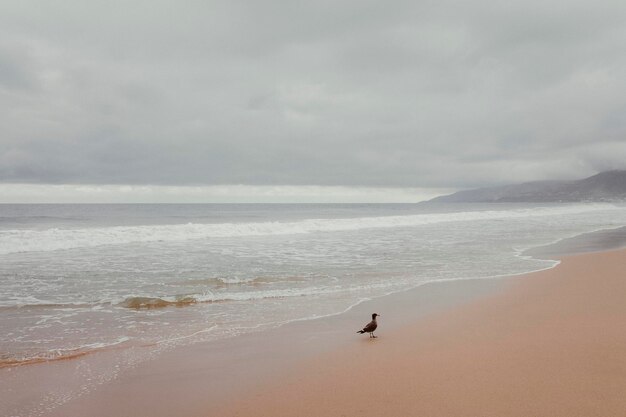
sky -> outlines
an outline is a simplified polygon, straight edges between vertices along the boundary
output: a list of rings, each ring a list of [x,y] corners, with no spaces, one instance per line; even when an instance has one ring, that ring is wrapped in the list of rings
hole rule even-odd
[[[578,179],[609,169],[626,169],[626,3],[621,0],[428,1],[412,0],[222,1],[204,0],[46,1],[0,0],[0,202],[138,199],[173,201],[310,201],[416,201],[457,189],[548,179]]]

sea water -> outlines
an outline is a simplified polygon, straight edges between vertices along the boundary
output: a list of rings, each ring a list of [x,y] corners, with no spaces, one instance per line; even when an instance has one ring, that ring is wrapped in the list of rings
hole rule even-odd
[[[523,255],[523,251],[582,233],[626,225],[626,205],[589,203],[585,204],[447,205],[384,204],[380,205],[210,205],[0,205],[0,367],[9,367],[82,355],[110,348],[149,352],[120,358],[134,363],[160,351],[181,345],[223,338],[274,327],[289,322],[337,314],[362,301],[435,281],[480,278],[517,274],[553,266],[555,261],[534,259]]]

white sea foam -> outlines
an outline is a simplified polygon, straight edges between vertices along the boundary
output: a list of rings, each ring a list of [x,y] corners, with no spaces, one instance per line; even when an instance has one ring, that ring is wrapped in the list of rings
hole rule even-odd
[[[555,262],[537,260],[521,254],[522,250],[586,232],[626,225],[626,207],[609,204],[565,204],[540,207],[495,204],[475,206],[474,212],[457,205],[452,213],[418,213],[437,208],[408,206],[323,207],[261,206],[109,206],[26,207],[44,213],[76,213],[76,219],[41,221],[29,215],[18,222],[4,221],[0,236],[0,322],[4,337],[0,368],[82,356],[94,351],[114,349],[116,354],[101,355],[116,362],[105,370],[82,366],[72,395],[79,396],[140,362],[174,347],[267,329],[286,323],[338,314],[364,301],[432,282],[484,278],[523,273],[552,266]],[[53,407],[66,401],[69,389],[65,387],[39,408]],[[179,221],[178,225],[127,226],[146,221],[157,223]],[[210,219],[219,223],[189,224]],[[272,235],[290,235],[277,239]]]
[[[291,222],[226,223],[210,224],[149,225],[145,226],[120,226],[101,228],[64,229],[54,228],[43,230],[8,230],[0,231],[0,255],[23,252],[40,252],[101,246],[151,242],[176,242],[200,239],[279,235],[290,235],[323,232],[353,231],[362,229],[381,228],[408,227],[450,222],[460,222],[569,215],[596,211],[615,210],[620,208],[611,204],[582,204],[578,205],[538,207],[508,210],[492,210],[443,213],[334,219],[309,219]]]
[[[321,287],[312,286],[300,288],[288,288],[276,290],[259,290],[248,292],[225,292],[217,293],[207,292],[203,294],[199,294],[189,295],[183,298],[179,297],[165,296],[161,297],[147,296],[134,296],[128,297],[121,301],[110,303],[117,306],[138,309],[151,309],[158,308],[191,306],[196,304],[209,303],[252,301],[265,299],[286,298],[335,294],[384,289],[393,286],[394,282],[382,282],[380,283],[363,285],[351,287],[343,287],[338,285]]]

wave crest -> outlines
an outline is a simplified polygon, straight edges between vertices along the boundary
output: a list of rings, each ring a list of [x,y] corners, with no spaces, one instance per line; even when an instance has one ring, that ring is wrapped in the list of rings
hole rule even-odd
[[[173,306],[180,307],[191,305],[198,303],[197,299],[193,297],[185,297],[171,301],[156,297],[129,297],[119,304],[119,306],[134,309],[153,309]]]
[[[19,356],[0,356],[0,369],[10,367],[26,365],[47,362],[66,360],[77,358],[100,351],[112,349],[124,348],[131,339],[129,337],[123,336],[114,341],[94,343],[84,345],[73,348],[57,349],[35,353],[29,355]]]
[[[620,209],[616,206],[611,204],[582,204],[567,206],[523,208],[519,209],[472,211],[445,213],[434,213],[407,215],[333,219],[308,219],[291,222],[193,224],[132,226],[118,226],[102,228],[27,230],[20,229],[0,231],[0,255],[21,252],[36,252],[95,247],[106,245],[119,245],[152,242],[178,242],[201,239],[258,236],[303,234],[318,232],[335,232],[377,228],[410,227],[440,223],[536,217],[541,216],[555,216],[605,210]]]

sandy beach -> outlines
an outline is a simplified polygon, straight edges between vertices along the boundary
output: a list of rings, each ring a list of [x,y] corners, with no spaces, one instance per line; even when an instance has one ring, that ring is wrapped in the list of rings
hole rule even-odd
[[[46,416],[296,416],[626,416],[626,304],[622,301],[626,290],[626,250],[615,250],[564,257],[557,267],[525,275],[495,279],[450,281],[428,284],[415,289],[362,303],[342,314],[323,319],[289,323],[282,327],[215,342],[191,345],[165,353],[137,367],[126,369],[114,381],[41,413]],[[70,360],[4,369],[2,381],[8,415],[21,415],[12,411],[45,396],[50,388],[75,384],[81,372],[108,368],[111,356],[133,352],[111,351]],[[381,314],[377,340],[356,333],[374,311]]]
[[[626,306],[623,299],[626,292],[626,250],[565,257],[556,268],[509,280],[504,291],[447,312],[437,314],[392,330],[385,329],[385,311],[377,311],[382,315],[378,339],[363,338],[339,350],[317,356],[274,383],[254,391],[227,407],[204,415],[241,416],[484,416],[624,416],[626,412]]]
[[[96,2],[0,0],[0,377],[0,417],[626,417],[626,1],[337,1],[144,1]],[[376,338],[364,331],[374,316],[378,318]]]

